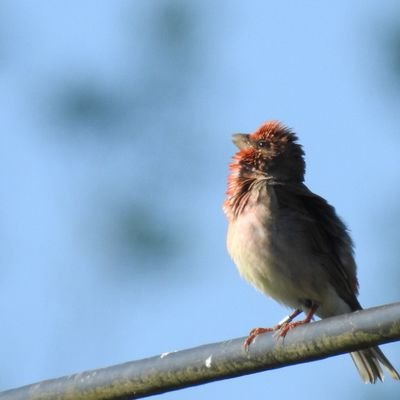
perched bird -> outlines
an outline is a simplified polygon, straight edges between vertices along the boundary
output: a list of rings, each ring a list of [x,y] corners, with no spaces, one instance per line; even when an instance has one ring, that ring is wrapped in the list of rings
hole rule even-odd
[[[363,309],[357,299],[358,287],[352,241],[344,224],[337,215],[334,208],[324,199],[310,191],[304,183],[305,166],[304,153],[294,132],[276,121],[268,121],[252,134],[233,134],[233,142],[240,150],[233,156],[228,179],[227,196],[223,208],[228,220],[227,248],[242,277],[266,295],[293,309],[293,313],[274,328],[256,328],[251,331],[244,345],[248,347],[258,334],[276,329],[279,336],[285,336],[288,331],[298,325],[310,322],[314,315],[324,318]],[[400,375],[377,346],[350,354],[364,382],[373,383],[384,378],[381,365],[385,367],[394,379],[400,379]],[[306,318],[296,322],[291,321],[304,311]]]

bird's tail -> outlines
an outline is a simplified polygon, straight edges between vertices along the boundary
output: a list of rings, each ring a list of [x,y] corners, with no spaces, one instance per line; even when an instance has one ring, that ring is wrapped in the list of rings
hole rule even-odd
[[[392,365],[386,357],[379,347],[373,347],[367,349],[351,353],[350,354],[355,365],[364,383],[375,383],[378,379],[383,382],[384,376],[381,365],[389,372],[393,379],[400,380],[400,375]]]

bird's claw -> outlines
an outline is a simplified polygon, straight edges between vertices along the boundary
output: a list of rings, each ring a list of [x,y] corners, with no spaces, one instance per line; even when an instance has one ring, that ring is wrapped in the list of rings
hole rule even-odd
[[[301,313],[301,310],[297,309],[291,314],[285,318],[272,328],[255,328],[251,330],[247,338],[243,344],[244,350],[248,351],[250,345],[258,335],[269,332],[274,332],[274,336],[278,338],[284,338],[289,331],[290,330],[298,326],[306,324],[310,322],[314,314],[318,307],[317,305],[314,305],[309,311],[304,319],[296,322],[292,322],[293,319]]]
[[[258,335],[269,332],[272,332],[276,330],[275,328],[266,328],[258,327],[260,328],[255,328],[251,330],[243,345],[244,348],[247,352],[250,345]]]

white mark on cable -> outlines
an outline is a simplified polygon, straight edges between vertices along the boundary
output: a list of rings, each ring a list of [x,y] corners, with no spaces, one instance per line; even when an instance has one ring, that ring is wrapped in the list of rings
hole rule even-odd
[[[205,365],[208,369],[209,368],[211,367],[212,359],[212,355],[210,355],[205,361]]]

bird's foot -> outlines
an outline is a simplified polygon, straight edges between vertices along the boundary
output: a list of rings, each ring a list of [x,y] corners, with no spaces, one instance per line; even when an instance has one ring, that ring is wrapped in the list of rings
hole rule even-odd
[[[310,309],[306,316],[302,321],[292,322],[295,317],[302,313],[302,310],[298,309],[294,310],[291,314],[287,316],[275,326],[271,328],[255,328],[251,330],[247,338],[243,344],[244,348],[247,352],[250,345],[258,335],[271,332],[276,332],[276,336],[284,338],[288,332],[290,330],[300,325],[308,324],[311,320],[318,307],[317,305],[313,305]]]
[[[292,321],[293,318],[289,318],[287,321],[283,321],[280,325],[277,331],[277,336],[280,337],[284,338],[289,331],[290,330],[298,326],[310,323],[318,307],[317,305],[313,305],[309,311],[304,319],[299,321],[293,322]],[[292,315],[295,314],[294,312]]]
[[[310,322],[305,319],[304,320],[293,322],[287,323],[283,325],[278,329],[276,333],[277,337],[281,337],[284,338],[289,331],[290,330],[298,326],[306,324]]]
[[[251,330],[247,338],[243,344],[243,346],[245,349],[247,351],[250,345],[258,335],[269,332],[274,332],[276,329],[276,327],[272,328],[266,328],[258,327],[260,328],[255,328]]]
[[[248,336],[243,345],[243,346],[247,352],[250,345],[258,335],[269,332],[278,332],[287,325],[297,316],[302,312],[301,310],[297,309],[287,316],[275,326],[271,328],[255,328],[251,330]]]

